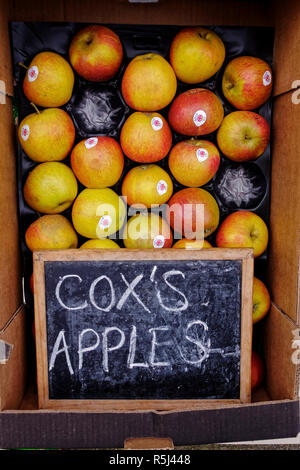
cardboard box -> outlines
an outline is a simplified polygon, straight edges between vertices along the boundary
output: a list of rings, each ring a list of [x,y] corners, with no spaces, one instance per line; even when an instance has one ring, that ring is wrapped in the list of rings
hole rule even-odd
[[[0,321],[0,339],[13,346],[8,361],[0,367],[0,448],[94,448],[123,447],[125,439],[137,437],[156,437],[171,438],[175,446],[209,443],[294,437],[299,433],[299,386],[300,364],[299,356],[300,300],[299,289],[300,167],[298,160],[300,107],[295,99],[296,64],[300,61],[299,41],[300,5],[296,0],[287,2],[272,1],[205,0],[198,2],[191,0],[161,0],[157,3],[132,3],[127,0],[114,0],[108,3],[103,0],[59,0],[34,2],[30,0],[0,0],[0,77],[1,83],[0,126],[1,139],[0,164],[1,183],[0,200],[1,221],[0,268],[0,288],[1,298]],[[86,412],[79,410],[68,412],[37,410],[37,396],[33,392],[27,366],[35,357],[27,344],[28,333],[25,311],[22,305],[22,262],[19,249],[20,243],[18,231],[15,156],[16,140],[12,109],[13,89],[8,21],[73,21],[107,23],[148,24],[270,26],[275,28],[274,68],[275,80],[274,89],[270,234],[271,232],[268,278],[272,299],[272,309],[261,325],[267,374],[264,388],[255,393],[251,405],[218,405],[213,408],[204,406],[203,410],[193,410],[162,412],[155,410],[122,413],[112,410],[101,412]]]

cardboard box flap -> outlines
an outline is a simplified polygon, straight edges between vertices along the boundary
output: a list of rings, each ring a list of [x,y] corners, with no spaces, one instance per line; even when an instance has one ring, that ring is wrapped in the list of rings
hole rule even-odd
[[[299,432],[299,401],[284,401],[277,403],[238,406],[234,411],[230,408],[215,410],[190,411],[161,414],[155,414],[150,412],[136,413],[120,413],[44,412],[4,412],[0,414],[0,429],[6,429],[0,435],[0,447],[5,448],[86,448],[123,448],[125,440],[129,438],[161,437],[172,439],[175,446],[222,442],[234,442],[238,441],[268,439],[284,437],[295,437]]]
[[[300,104],[293,103],[293,95],[288,93],[274,99],[273,117],[272,166],[271,183],[270,232],[268,274],[268,283],[274,303],[296,323],[299,324],[299,266],[300,244],[300,173],[299,156],[300,136],[298,131],[300,115]]]
[[[266,375],[265,380],[268,393],[273,400],[279,400],[285,398],[296,399],[300,398],[299,378],[300,364],[300,341],[296,342],[296,338],[300,339],[299,330],[289,317],[283,313],[273,304],[269,313],[265,320],[263,341],[264,355],[264,360],[267,365],[265,371]]]
[[[292,0],[287,3],[277,0],[274,2],[269,2],[269,7],[273,12],[275,21],[276,35],[274,47],[274,64],[275,80],[274,95],[278,95],[286,92],[294,88],[293,84],[295,80],[300,79],[297,69],[294,65],[299,64],[300,58],[299,42],[300,38],[300,32],[299,28],[300,18],[300,13],[299,2],[296,0]]]
[[[0,410],[7,409],[18,409],[23,398],[28,380],[27,375],[28,370],[27,368],[26,333],[26,326],[25,311],[23,307],[2,334],[1,339],[3,341],[7,344],[12,346],[9,359],[5,364],[0,365]]]

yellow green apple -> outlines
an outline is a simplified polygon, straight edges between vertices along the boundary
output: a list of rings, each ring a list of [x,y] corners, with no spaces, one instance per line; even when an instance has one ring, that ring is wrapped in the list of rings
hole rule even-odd
[[[78,31],[70,45],[69,54],[70,61],[75,71],[81,76],[87,80],[97,82],[107,81],[116,75],[121,65],[123,57],[123,48],[119,36],[111,29],[105,26],[99,25],[90,25]]]
[[[202,27],[189,27],[183,29],[176,34],[171,44],[170,51],[170,62],[175,72],[178,79],[185,83],[192,84],[200,83],[212,77],[222,66],[225,58],[225,47],[221,38],[212,30]]]
[[[74,173],[78,179],[85,187],[90,188],[99,189],[112,186],[118,182],[122,174],[124,163],[124,157],[119,143],[113,138],[106,135],[101,137],[93,137],[80,141],[73,149],[71,155],[71,166]]]
[[[168,123],[162,115],[156,112],[145,112],[135,111],[126,120],[121,129],[120,140],[121,146],[127,157],[134,161],[142,163],[152,163],[163,159],[168,153],[172,144],[172,134]]]
[[[131,249],[145,249],[170,248],[172,244],[173,238],[172,232],[168,224],[160,215],[148,212],[150,213],[142,213],[132,216],[128,221],[124,228],[123,235],[123,241],[126,248]]]
[[[43,215],[30,224],[25,233],[25,240],[28,248],[32,251],[47,250],[66,249],[77,248],[78,238],[76,233],[70,221],[64,216],[60,214],[53,214],[51,215]]]
[[[35,104],[46,108],[51,107],[58,107],[62,106],[68,102],[72,95],[74,83],[74,73],[69,63],[60,55],[54,52],[49,51],[45,51],[37,54],[31,62],[27,70],[23,83],[23,90],[26,97]]]
[[[169,154],[168,163],[170,171],[176,180],[184,186],[193,187],[197,187],[202,186],[211,180],[218,170],[220,163],[220,154],[218,148],[211,142],[207,140],[198,140],[193,138],[179,142],[173,146]]]
[[[267,247],[269,235],[267,225],[261,217],[253,212],[249,211],[236,211],[227,216],[221,224],[216,235],[216,246],[224,248],[253,248],[253,254],[255,258],[263,254]]]
[[[121,84],[121,89],[124,100],[133,109],[139,111],[157,111],[168,106],[176,94],[177,86],[177,81],[175,73],[169,62],[165,58],[158,54],[154,53],[146,53],[148,54],[139,55],[133,58],[125,69]]]
[[[59,108],[49,108],[27,115],[21,122],[18,129],[18,136],[20,144],[24,151],[31,160],[38,162],[60,161],[66,158],[72,148],[75,138],[75,128],[72,120],[68,114],[63,110]]]
[[[108,238],[104,238],[106,239],[90,239],[83,243],[80,247],[80,249],[119,249],[120,247],[116,242]]]
[[[128,205],[138,207],[140,206],[150,208],[154,206],[166,203],[170,198],[173,192],[173,183],[168,173],[158,165],[152,164],[140,165],[129,170],[124,179],[122,185],[122,194],[125,199],[126,196],[127,203]]]
[[[113,190],[109,188],[99,189],[87,188],[80,192],[73,204],[72,211],[72,220],[75,230],[81,235],[89,239],[106,238],[116,233],[122,226],[124,222],[126,214],[126,207],[122,198]]]
[[[76,177],[70,168],[65,164],[61,162],[45,162],[37,165],[28,175],[24,186],[24,196],[25,200],[30,207],[38,212],[48,214],[56,214],[64,211],[71,206],[77,194],[78,188]]]

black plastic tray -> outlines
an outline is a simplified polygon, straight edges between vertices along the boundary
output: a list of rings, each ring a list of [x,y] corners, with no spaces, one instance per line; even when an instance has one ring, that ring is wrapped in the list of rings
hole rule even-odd
[[[121,126],[132,111],[124,101],[121,92],[121,80],[125,69],[130,60],[137,55],[152,52],[160,54],[168,60],[171,42],[175,35],[184,26],[156,25],[127,25],[105,24],[118,34],[123,45],[124,57],[122,65],[117,75],[110,81],[103,83],[88,82],[75,73],[75,83],[72,98],[63,108],[72,117],[76,130],[76,137],[74,145],[85,138],[97,135],[107,135],[119,140]],[[271,140],[263,155],[255,161],[237,164],[231,161],[221,154],[221,162],[218,172],[212,180],[204,186],[216,199],[220,208],[220,223],[229,213],[239,210],[250,210],[262,217],[268,225],[269,219],[271,153]],[[70,43],[76,32],[85,27],[87,23],[57,23],[39,22],[35,23],[11,22],[10,27],[14,69],[15,91],[19,123],[26,115],[35,112],[21,89],[26,71],[19,65],[19,61],[28,66],[34,56],[41,51],[50,50],[59,53],[68,60],[68,51]],[[242,55],[250,55],[263,58],[272,68],[274,28],[254,27],[208,26],[222,38],[226,49],[226,57],[223,66],[211,79],[198,84],[188,85],[178,81],[177,95],[188,89],[202,87],[212,90],[223,103],[225,115],[235,110],[224,98],[221,87],[222,76],[227,63],[235,57]],[[23,187],[30,170],[38,164],[27,157],[18,141],[17,148],[18,194],[19,208],[19,219],[21,239],[21,249],[24,265],[24,287],[26,303],[29,311],[33,312],[33,299],[29,283],[32,270],[32,255],[25,243],[25,230],[39,215],[27,205],[23,197]],[[247,203],[234,198],[230,204],[220,197],[219,184],[228,168],[248,170],[248,180],[260,188],[260,196]],[[84,128],[84,120],[78,118],[78,110],[86,93],[94,93],[99,101],[100,125]],[[267,249],[255,262],[255,275],[264,280],[266,267]],[[121,195],[121,187],[123,179],[128,170],[139,164],[130,160],[124,154],[125,160],[124,170],[119,182],[111,188]],[[272,112],[272,97],[265,104],[255,111],[264,116],[271,126]],[[168,156],[156,163],[169,172],[174,185],[174,192],[184,188],[173,177],[168,169]],[[115,120],[101,110],[101,101],[104,99],[109,101],[116,112]],[[189,138],[173,132],[173,144]],[[216,142],[216,132],[200,138]],[[158,112],[167,119],[169,106]],[[63,213],[71,221],[71,207]],[[215,233],[206,239],[214,245]],[[78,180],[78,193],[84,188]],[[79,235],[79,246],[86,240]],[[70,165],[69,155],[63,162]],[[115,240],[122,246],[122,240]]]

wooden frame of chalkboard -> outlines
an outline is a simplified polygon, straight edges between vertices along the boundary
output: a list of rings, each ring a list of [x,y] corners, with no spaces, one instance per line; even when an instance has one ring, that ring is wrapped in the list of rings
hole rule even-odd
[[[33,253],[34,273],[34,292],[38,401],[40,409],[116,411],[149,410],[178,410],[211,408],[221,403],[226,405],[251,402],[252,303],[253,275],[253,250],[248,248],[238,249],[213,249],[200,250],[158,249],[146,250],[78,250],[42,251]],[[208,327],[201,319],[189,322],[188,326],[201,327],[203,335],[200,342],[199,331],[189,334],[186,327],[184,339],[186,344],[194,346],[193,356],[185,360],[185,369],[176,369],[176,364],[171,365],[176,377],[170,376],[172,391],[171,395],[163,387],[162,398],[158,397],[149,380],[145,382],[144,394],[141,398],[136,392],[140,387],[139,378],[131,389],[132,395],[123,397],[128,381],[122,389],[115,379],[115,396],[106,391],[98,397],[99,389],[88,395],[83,371],[90,366],[96,368],[90,374],[103,373],[97,379],[101,386],[107,384],[109,373],[108,360],[121,375],[122,365],[118,363],[121,348],[125,343],[124,332],[115,326],[108,327],[99,335],[89,322],[93,321],[85,309],[90,301],[95,312],[112,320],[114,313],[108,310],[113,304],[120,308],[131,303],[129,312],[137,315],[140,307],[143,311],[142,324],[153,319],[137,288],[144,286],[149,299],[153,301],[153,308],[164,308],[170,318],[187,318],[184,290],[175,283],[175,279],[184,281],[189,292],[194,288],[190,309],[199,307],[198,294],[212,292],[212,299],[202,298],[201,306],[214,305],[214,301],[219,302],[218,308],[211,308],[209,315],[213,319],[213,312],[222,311],[215,335],[217,340],[224,330],[232,337],[239,334],[238,343],[228,348],[213,348],[212,340],[206,336]],[[164,346],[169,345],[171,341],[159,341],[156,333],[165,334],[166,326],[148,328],[152,333],[150,344],[149,363],[135,361],[137,337],[134,325],[127,345],[129,349],[126,370],[166,370],[168,363],[165,357],[154,358],[154,349],[162,351]],[[188,380],[191,369],[197,362],[198,372],[209,358],[221,357],[220,361],[223,375],[220,380],[222,397],[213,394],[208,383],[218,375],[218,366],[211,362],[197,383],[207,383],[203,396],[190,396],[191,390],[195,390],[195,378]],[[156,304],[145,279],[138,287],[142,275],[129,278],[130,268],[151,267],[150,282],[156,285]],[[174,305],[165,305],[154,277],[160,262],[165,269],[163,274],[164,284]],[[110,304],[101,305],[96,293],[97,283],[106,280],[106,289],[110,288]],[[74,330],[78,329],[78,320],[81,327],[77,332],[77,349],[69,343],[66,333],[65,316]],[[122,297],[117,299],[118,290],[113,290],[113,283],[107,275],[111,272],[118,273],[122,278]],[[122,338],[112,347],[108,348],[106,333],[115,329]],[[101,360],[90,365],[100,343],[100,335],[102,341]],[[88,278],[88,301],[84,299],[84,273]],[[231,304],[235,310],[240,320],[229,320]],[[87,332],[91,333],[90,343],[84,347],[82,338]],[[159,376],[155,384],[168,384],[168,377]],[[80,385],[68,381],[69,376],[78,380],[78,368],[81,375]],[[218,275],[211,286],[207,287],[210,278],[217,268]],[[179,392],[186,382],[191,382],[191,387],[183,394]],[[181,327],[177,325],[170,331],[175,338]],[[198,284],[194,282],[200,265]],[[114,352],[114,361],[109,357],[108,353]],[[76,274],[75,266],[84,270]],[[142,337],[141,347],[148,342]],[[223,392],[224,382],[230,387]],[[234,276],[239,272],[240,282]],[[52,330],[56,331],[55,337],[50,335]],[[205,283],[207,290],[200,291]],[[147,395],[147,385],[152,392]],[[195,352],[200,355],[194,361]],[[226,326],[226,321],[235,323]],[[226,276],[233,271],[233,277]],[[51,375],[56,370],[55,378]],[[234,270],[235,265],[240,267]]]

